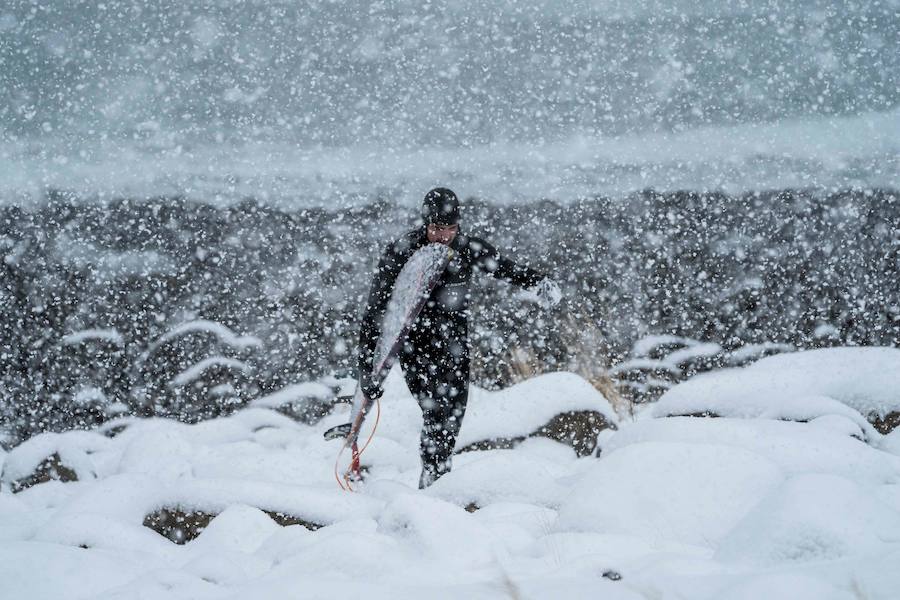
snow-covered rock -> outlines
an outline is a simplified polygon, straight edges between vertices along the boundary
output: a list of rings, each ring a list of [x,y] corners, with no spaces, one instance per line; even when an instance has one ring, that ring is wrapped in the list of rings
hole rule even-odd
[[[221,343],[237,351],[262,347],[262,341],[254,336],[244,336],[238,335],[225,325],[217,322],[205,320],[192,320],[180,324],[174,327],[149,346],[148,352],[152,352],[162,345],[186,335],[196,334],[213,336]]]
[[[175,376],[171,381],[171,385],[177,387],[185,386],[201,378],[207,370],[218,369],[224,371],[232,371],[246,374],[250,368],[247,364],[239,360],[218,356],[214,356],[206,358],[191,366]]]
[[[5,456],[0,482],[16,491],[51,480],[64,481],[73,481],[94,478],[96,474],[96,464],[90,455],[107,447],[109,442],[107,438],[94,432],[75,431],[64,434],[47,433],[36,436],[13,449]]]
[[[333,406],[336,396],[335,389],[321,382],[304,382],[287,386],[277,391],[255,399],[250,402],[249,406],[259,408],[268,408],[278,410],[305,423],[314,423],[327,414]]]
[[[94,341],[101,342],[114,346],[124,346],[124,340],[121,334],[115,329],[84,329],[68,334],[61,339],[62,345],[76,345]]]
[[[736,401],[727,396],[687,396],[667,393],[651,408],[650,415],[658,418],[680,416],[739,418],[750,419],[754,418],[804,422],[809,422],[830,417],[851,424],[846,433],[864,439],[876,439],[878,435],[875,429],[859,412],[836,400],[827,396],[812,396],[788,397],[772,401],[768,396],[753,396]]]
[[[457,443],[457,449],[473,446],[490,447],[507,446],[533,435],[542,435],[573,446],[580,455],[590,454],[595,447],[597,435],[604,429],[617,427],[618,418],[609,401],[585,379],[571,373],[560,372],[541,375],[500,391],[492,392],[475,388],[471,390],[469,403]]]
[[[655,416],[702,414],[706,413],[718,416],[772,418],[795,420],[809,420],[827,414],[836,414],[852,420],[865,430],[871,431],[856,415],[862,415],[878,426],[888,423],[892,414],[900,413],[900,348],[830,348],[772,356],[762,359],[745,368],[722,370],[697,376],[667,391],[652,410]],[[848,411],[837,402],[853,410]]]

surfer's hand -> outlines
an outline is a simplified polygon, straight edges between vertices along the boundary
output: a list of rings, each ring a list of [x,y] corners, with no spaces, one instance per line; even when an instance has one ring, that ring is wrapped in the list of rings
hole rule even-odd
[[[551,308],[558,305],[562,298],[562,293],[557,283],[549,278],[545,278],[538,283],[533,289],[537,299],[538,304],[545,309]]]
[[[373,401],[379,399],[383,394],[383,388],[379,385],[365,378],[361,383],[361,390],[366,397]]]

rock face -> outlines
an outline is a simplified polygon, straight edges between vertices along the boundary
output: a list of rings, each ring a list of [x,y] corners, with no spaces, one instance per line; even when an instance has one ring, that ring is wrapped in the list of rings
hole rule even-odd
[[[602,414],[596,411],[584,410],[580,411],[570,411],[558,414],[551,419],[544,425],[527,435],[523,436],[493,438],[471,443],[457,450],[457,453],[479,450],[512,448],[528,438],[535,437],[546,437],[567,445],[571,446],[579,457],[587,456],[593,453],[597,444],[597,438],[600,432],[606,429],[616,429],[616,425],[612,423]]]
[[[176,507],[177,508],[164,508],[148,515],[144,518],[143,525],[157,532],[176,544],[182,545],[198,537],[216,515],[200,511],[194,511],[188,512]]]
[[[873,439],[900,426],[900,349],[886,347],[835,347],[768,356],[744,368],[725,369],[697,376],[672,388],[663,395],[651,410],[654,417],[681,416],[718,416],[736,418],[767,418],[796,421],[809,421],[827,415],[843,416],[858,425],[865,439]]]
[[[869,422],[874,426],[876,430],[883,434],[891,433],[895,428],[900,427],[900,411],[893,411],[883,416],[880,416],[876,414],[869,414]]]
[[[10,481],[7,481],[6,472],[2,478],[4,484],[9,484],[13,493],[17,493],[32,486],[50,481],[54,481],[69,482],[78,480],[75,470],[65,465],[62,461],[58,453],[54,453],[39,463],[31,475]]]

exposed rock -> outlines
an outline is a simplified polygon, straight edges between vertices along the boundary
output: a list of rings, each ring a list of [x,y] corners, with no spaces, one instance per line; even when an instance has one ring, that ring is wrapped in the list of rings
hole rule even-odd
[[[50,481],[57,481],[64,482],[77,481],[78,477],[74,469],[67,466],[63,463],[58,453],[54,453],[39,463],[31,475],[8,482],[13,493],[17,493],[32,486]],[[6,482],[6,477],[1,478]]]
[[[147,515],[143,521],[143,525],[157,532],[176,544],[182,545],[198,537],[216,515],[200,511],[187,512],[179,508],[164,508],[156,512]]]
[[[868,420],[874,426],[876,430],[883,434],[891,433],[895,428],[900,427],[900,411],[894,411],[882,416],[875,414],[870,414]]]
[[[706,411],[696,412],[688,412],[681,414],[669,414],[665,417],[685,417],[708,418],[719,418],[722,416],[717,413],[713,411],[707,410]]]
[[[579,411],[562,413],[558,415],[532,435],[547,437],[571,446],[579,457],[591,455],[596,447],[597,437],[601,431],[611,428],[615,429],[615,425],[607,421],[605,416],[595,411]]]
[[[301,525],[311,531],[315,531],[323,526],[323,525],[311,522],[296,516],[281,512],[273,511],[263,511],[268,515],[278,524],[282,526],[286,526]]]
[[[502,437],[474,442],[463,447],[455,450],[456,454],[472,451],[478,451],[496,449],[509,449],[513,448],[524,440],[527,436],[517,436],[515,437]]]

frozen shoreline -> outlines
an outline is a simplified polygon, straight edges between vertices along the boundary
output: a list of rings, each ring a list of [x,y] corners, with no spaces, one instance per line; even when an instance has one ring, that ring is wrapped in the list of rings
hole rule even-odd
[[[215,205],[226,205],[251,197],[279,208],[342,207],[364,204],[382,196],[411,206],[420,200],[421,193],[438,183],[452,185],[461,195],[503,204],[544,198],[567,202],[594,196],[621,196],[640,189],[718,191],[735,194],[756,190],[812,188],[825,190],[900,187],[900,110],[849,117],[822,117],[691,129],[674,133],[641,133],[608,138],[575,137],[541,145],[499,143],[465,149],[368,147],[308,148],[286,144],[189,144],[160,135],[137,142],[86,142],[75,145],[57,140],[0,141],[0,204],[40,205],[48,189],[65,190],[88,202],[124,197],[139,198],[178,196]]]

